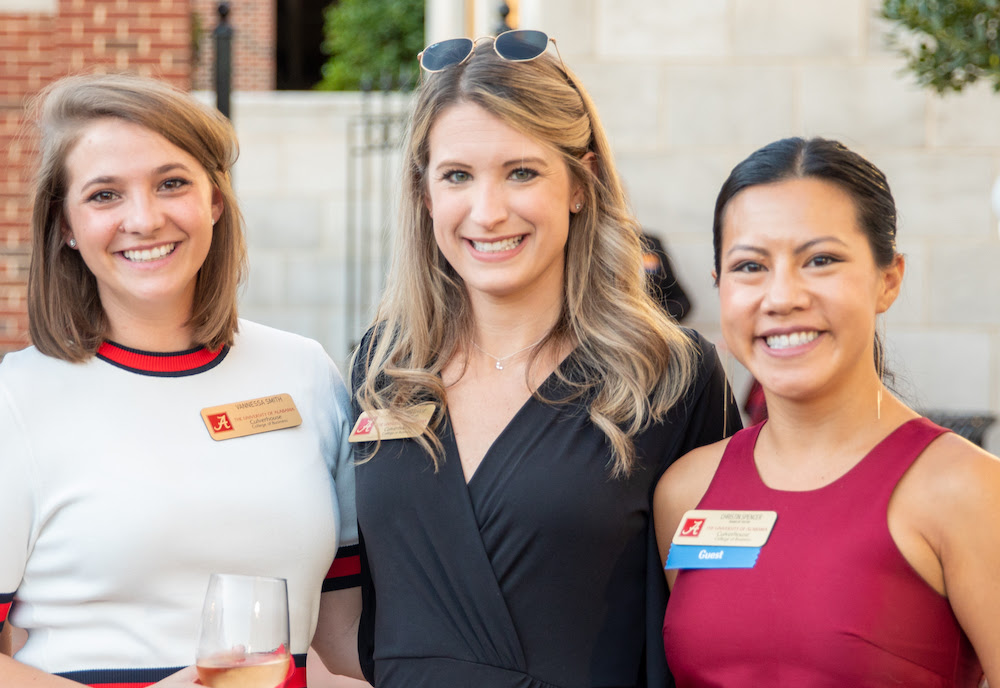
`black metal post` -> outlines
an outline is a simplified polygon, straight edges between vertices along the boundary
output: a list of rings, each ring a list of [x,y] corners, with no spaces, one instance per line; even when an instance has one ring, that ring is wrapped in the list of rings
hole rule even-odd
[[[220,2],[218,6],[219,22],[213,32],[215,44],[215,84],[217,99],[217,108],[222,114],[231,119],[230,110],[230,103],[232,75],[232,39],[234,31],[228,20],[230,9],[229,2]]]
[[[510,9],[507,3],[504,1],[499,3],[498,9],[497,11],[499,19],[495,32],[495,36],[500,34],[513,28],[507,23],[507,18],[510,12]]]

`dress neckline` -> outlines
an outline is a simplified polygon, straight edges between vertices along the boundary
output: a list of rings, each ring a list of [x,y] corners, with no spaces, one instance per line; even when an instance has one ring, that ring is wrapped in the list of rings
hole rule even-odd
[[[137,374],[158,377],[181,377],[199,374],[213,368],[223,361],[229,350],[228,344],[212,351],[204,347],[198,347],[178,352],[149,352],[129,347],[106,340],[97,348],[96,357],[117,367]]]
[[[771,492],[786,495],[804,495],[815,494],[824,490],[833,489],[854,474],[864,470],[864,466],[870,463],[880,452],[884,451],[886,446],[906,428],[912,424],[918,424],[926,419],[918,416],[902,422],[880,440],[856,463],[841,475],[827,484],[809,490],[788,490],[773,487],[765,482],[760,473],[756,460],[756,446],[761,430],[766,423],[766,419],[754,426],[744,430],[753,433],[749,438],[749,457],[750,466],[756,479],[763,488]]]
[[[548,393],[556,393],[561,389],[566,389],[566,384],[562,379],[573,380],[581,378],[576,346],[554,368],[526,399],[497,435],[486,451],[472,475],[466,479],[462,466],[461,457],[450,412],[446,410],[445,414],[447,433],[447,440],[450,444],[460,468],[458,472],[467,488],[471,489],[484,465],[497,450],[497,447],[507,441],[508,435],[518,427],[523,415],[540,403],[546,406],[559,406],[565,399],[554,398]]]

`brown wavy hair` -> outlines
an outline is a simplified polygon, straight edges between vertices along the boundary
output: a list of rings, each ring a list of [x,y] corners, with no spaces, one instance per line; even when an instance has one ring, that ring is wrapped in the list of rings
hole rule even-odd
[[[99,119],[116,118],[154,131],[198,160],[223,199],[223,212],[214,226],[211,247],[197,277],[193,308],[190,320],[195,344],[214,350],[233,341],[237,328],[237,291],[245,276],[247,261],[243,220],[231,183],[231,169],[239,154],[234,128],[222,114],[200,103],[186,93],[156,79],[124,74],[78,75],[62,78],[45,88],[29,105],[30,118],[39,130],[39,164],[34,184],[33,212],[31,221],[32,255],[28,278],[29,333],[37,349],[50,356],[76,362],[90,358],[107,335],[109,326],[99,295],[96,280],[77,251],[67,249],[62,231],[67,183],[66,160],[86,126]]]

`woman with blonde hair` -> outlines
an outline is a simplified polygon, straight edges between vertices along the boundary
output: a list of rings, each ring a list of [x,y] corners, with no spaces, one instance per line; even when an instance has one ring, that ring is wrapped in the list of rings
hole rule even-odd
[[[361,602],[356,574],[328,578],[329,571],[350,573],[350,566],[332,566],[338,550],[341,563],[357,557],[352,453],[347,442],[349,398],[339,372],[317,342],[237,318],[237,292],[246,264],[243,222],[230,181],[238,146],[229,121],[187,94],[152,79],[123,75],[63,78],[43,91],[34,112],[39,128],[40,165],[35,186],[29,290],[29,324],[34,346],[5,356],[0,369],[0,471],[6,484],[0,510],[0,626],[8,620],[27,634],[14,658],[0,655],[0,674],[4,687],[196,685],[194,664],[201,608],[212,572],[287,578],[290,640],[287,688],[305,686],[305,655],[318,622],[323,629],[323,659],[342,673],[360,674],[353,640]]]
[[[685,450],[726,436],[739,425],[712,345],[677,326],[645,292],[640,228],[629,212],[602,127],[589,97],[573,74],[546,49],[551,39],[538,31],[512,31],[487,40],[453,39],[429,46],[419,57],[425,74],[414,105],[404,155],[400,220],[391,275],[373,325],[355,356],[352,385],[358,418],[352,438],[364,442],[357,471],[364,607],[360,640],[367,678],[377,686],[661,686],[668,679],[658,629],[666,598],[649,517],[651,488],[662,471]]]

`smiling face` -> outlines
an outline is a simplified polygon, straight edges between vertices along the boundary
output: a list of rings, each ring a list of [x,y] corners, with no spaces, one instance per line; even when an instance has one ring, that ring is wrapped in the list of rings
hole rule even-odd
[[[443,110],[430,130],[425,203],[432,218],[434,235],[439,249],[464,282],[473,304],[479,299],[514,299],[526,296],[546,302],[558,303],[562,299],[564,258],[571,214],[583,195],[571,181],[567,166],[557,150],[512,128],[477,105],[462,102]]]
[[[186,319],[191,313],[197,275],[211,247],[214,222],[222,212],[221,196],[198,161],[159,134],[138,125],[115,118],[104,118],[87,125],[66,158],[67,191],[64,206],[64,240],[74,239],[83,260],[96,279],[101,302],[111,325],[111,338],[125,318],[166,316]]]
[[[887,268],[877,267],[868,239],[858,225],[856,209],[851,197],[834,184],[814,178],[802,178],[748,187],[731,198],[723,216],[719,287],[722,328],[728,347],[770,394],[804,401],[858,384],[878,384],[873,358],[876,314],[886,311],[898,293],[903,272],[901,256]]]

